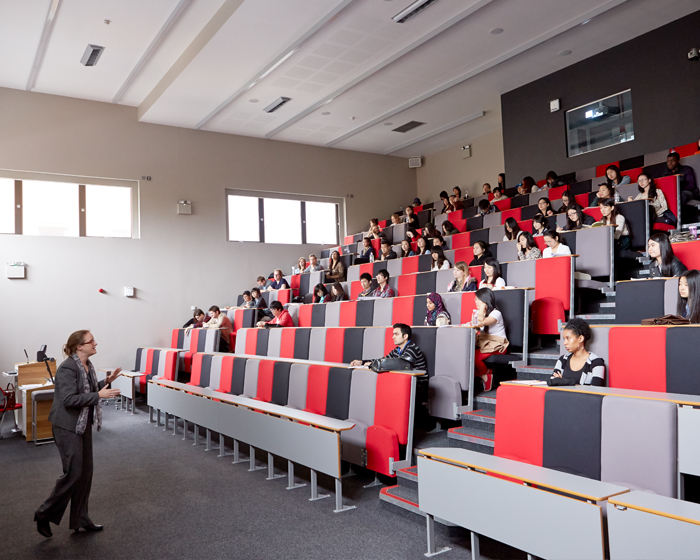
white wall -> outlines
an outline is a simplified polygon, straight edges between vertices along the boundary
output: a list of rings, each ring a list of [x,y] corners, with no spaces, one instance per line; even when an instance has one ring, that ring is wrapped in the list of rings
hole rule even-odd
[[[137,180],[148,174],[153,180],[140,183],[141,239],[115,239],[0,236],[0,262],[21,261],[28,263],[27,280],[10,280],[0,274],[0,308],[3,314],[0,342],[0,368],[7,370],[23,359],[23,347],[32,355],[41,344],[48,344],[48,354],[60,359],[60,348],[72,331],[89,327],[99,344],[95,365],[132,367],[137,346],[169,346],[171,329],[181,326],[190,316],[190,306],[235,305],[237,294],[253,286],[255,278],[278,267],[286,271],[299,257],[321,249],[317,246],[262,245],[226,242],[225,187],[345,197],[353,193],[354,198],[346,198],[348,231],[361,231],[371,214],[384,217],[416,196],[416,178],[405,159],[140,123],[134,108],[0,88],[3,117],[0,129],[0,169]],[[176,203],[180,198],[193,201],[192,216],[176,215]],[[128,299],[122,296],[123,286],[136,286],[138,298]]]
[[[417,180],[418,196],[424,202],[439,201],[439,193],[444,190],[451,194],[454,187],[459,186],[462,190],[463,194],[468,192],[470,197],[482,194],[482,185],[487,182],[494,186],[497,182],[498,174],[504,172],[503,136],[500,129],[447,149],[424,157],[423,166],[417,170]],[[464,160],[461,147],[466,144],[471,145],[471,157]]]

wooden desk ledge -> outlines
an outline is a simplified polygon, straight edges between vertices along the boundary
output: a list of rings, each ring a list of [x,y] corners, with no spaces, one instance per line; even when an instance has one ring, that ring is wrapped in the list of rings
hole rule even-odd
[[[664,517],[697,525],[700,525],[700,504],[694,503],[641,491],[633,491],[620,496],[609,499],[609,503],[612,505],[640,511]]]
[[[461,467],[467,467],[481,471],[485,474],[492,474],[516,479],[526,483],[535,485],[539,488],[545,488],[594,502],[599,502],[607,500],[613,496],[628,493],[629,489],[619,485],[603,482],[521,462],[457,448],[428,448],[417,451],[420,455],[433,460],[437,460]]]
[[[317,428],[335,432],[350,430],[356,425],[352,421],[340,420],[326,416],[298,410],[283,406],[220,392],[211,389],[188,385],[177,382],[153,378],[148,382],[197,396],[219,401],[225,404],[247,408],[254,411],[293,421],[305,423]]]

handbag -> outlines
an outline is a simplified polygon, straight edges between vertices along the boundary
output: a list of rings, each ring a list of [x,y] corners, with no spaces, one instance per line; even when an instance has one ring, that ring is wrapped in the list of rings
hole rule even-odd
[[[644,319],[641,322],[642,325],[690,325],[690,320],[677,315],[670,314],[659,317]]]
[[[383,358],[372,360],[369,368],[377,373],[391,371],[402,371],[412,369],[412,363],[405,359],[401,358]]]
[[[9,383],[4,391],[3,390],[4,398],[3,411],[13,409],[16,403],[16,393],[14,385],[15,384]]]
[[[509,345],[509,341],[506,338],[494,335],[488,335],[483,333],[478,336],[476,343],[476,347],[483,353],[504,353]]]

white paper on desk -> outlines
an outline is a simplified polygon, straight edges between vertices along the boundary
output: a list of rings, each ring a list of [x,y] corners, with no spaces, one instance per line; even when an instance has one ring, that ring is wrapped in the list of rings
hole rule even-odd
[[[42,384],[26,384],[19,387],[20,390],[28,390],[37,388],[45,386]]]

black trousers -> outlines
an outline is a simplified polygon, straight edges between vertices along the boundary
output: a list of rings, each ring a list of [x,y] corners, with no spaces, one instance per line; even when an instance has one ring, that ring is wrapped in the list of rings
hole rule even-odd
[[[57,479],[56,484],[49,498],[39,508],[35,514],[35,520],[46,520],[59,525],[70,500],[71,505],[70,516],[70,529],[77,529],[92,524],[88,514],[88,503],[92,480],[93,470],[92,422],[89,422],[83,435],[58,427],[53,427],[53,433],[63,466],[63,475]]]

